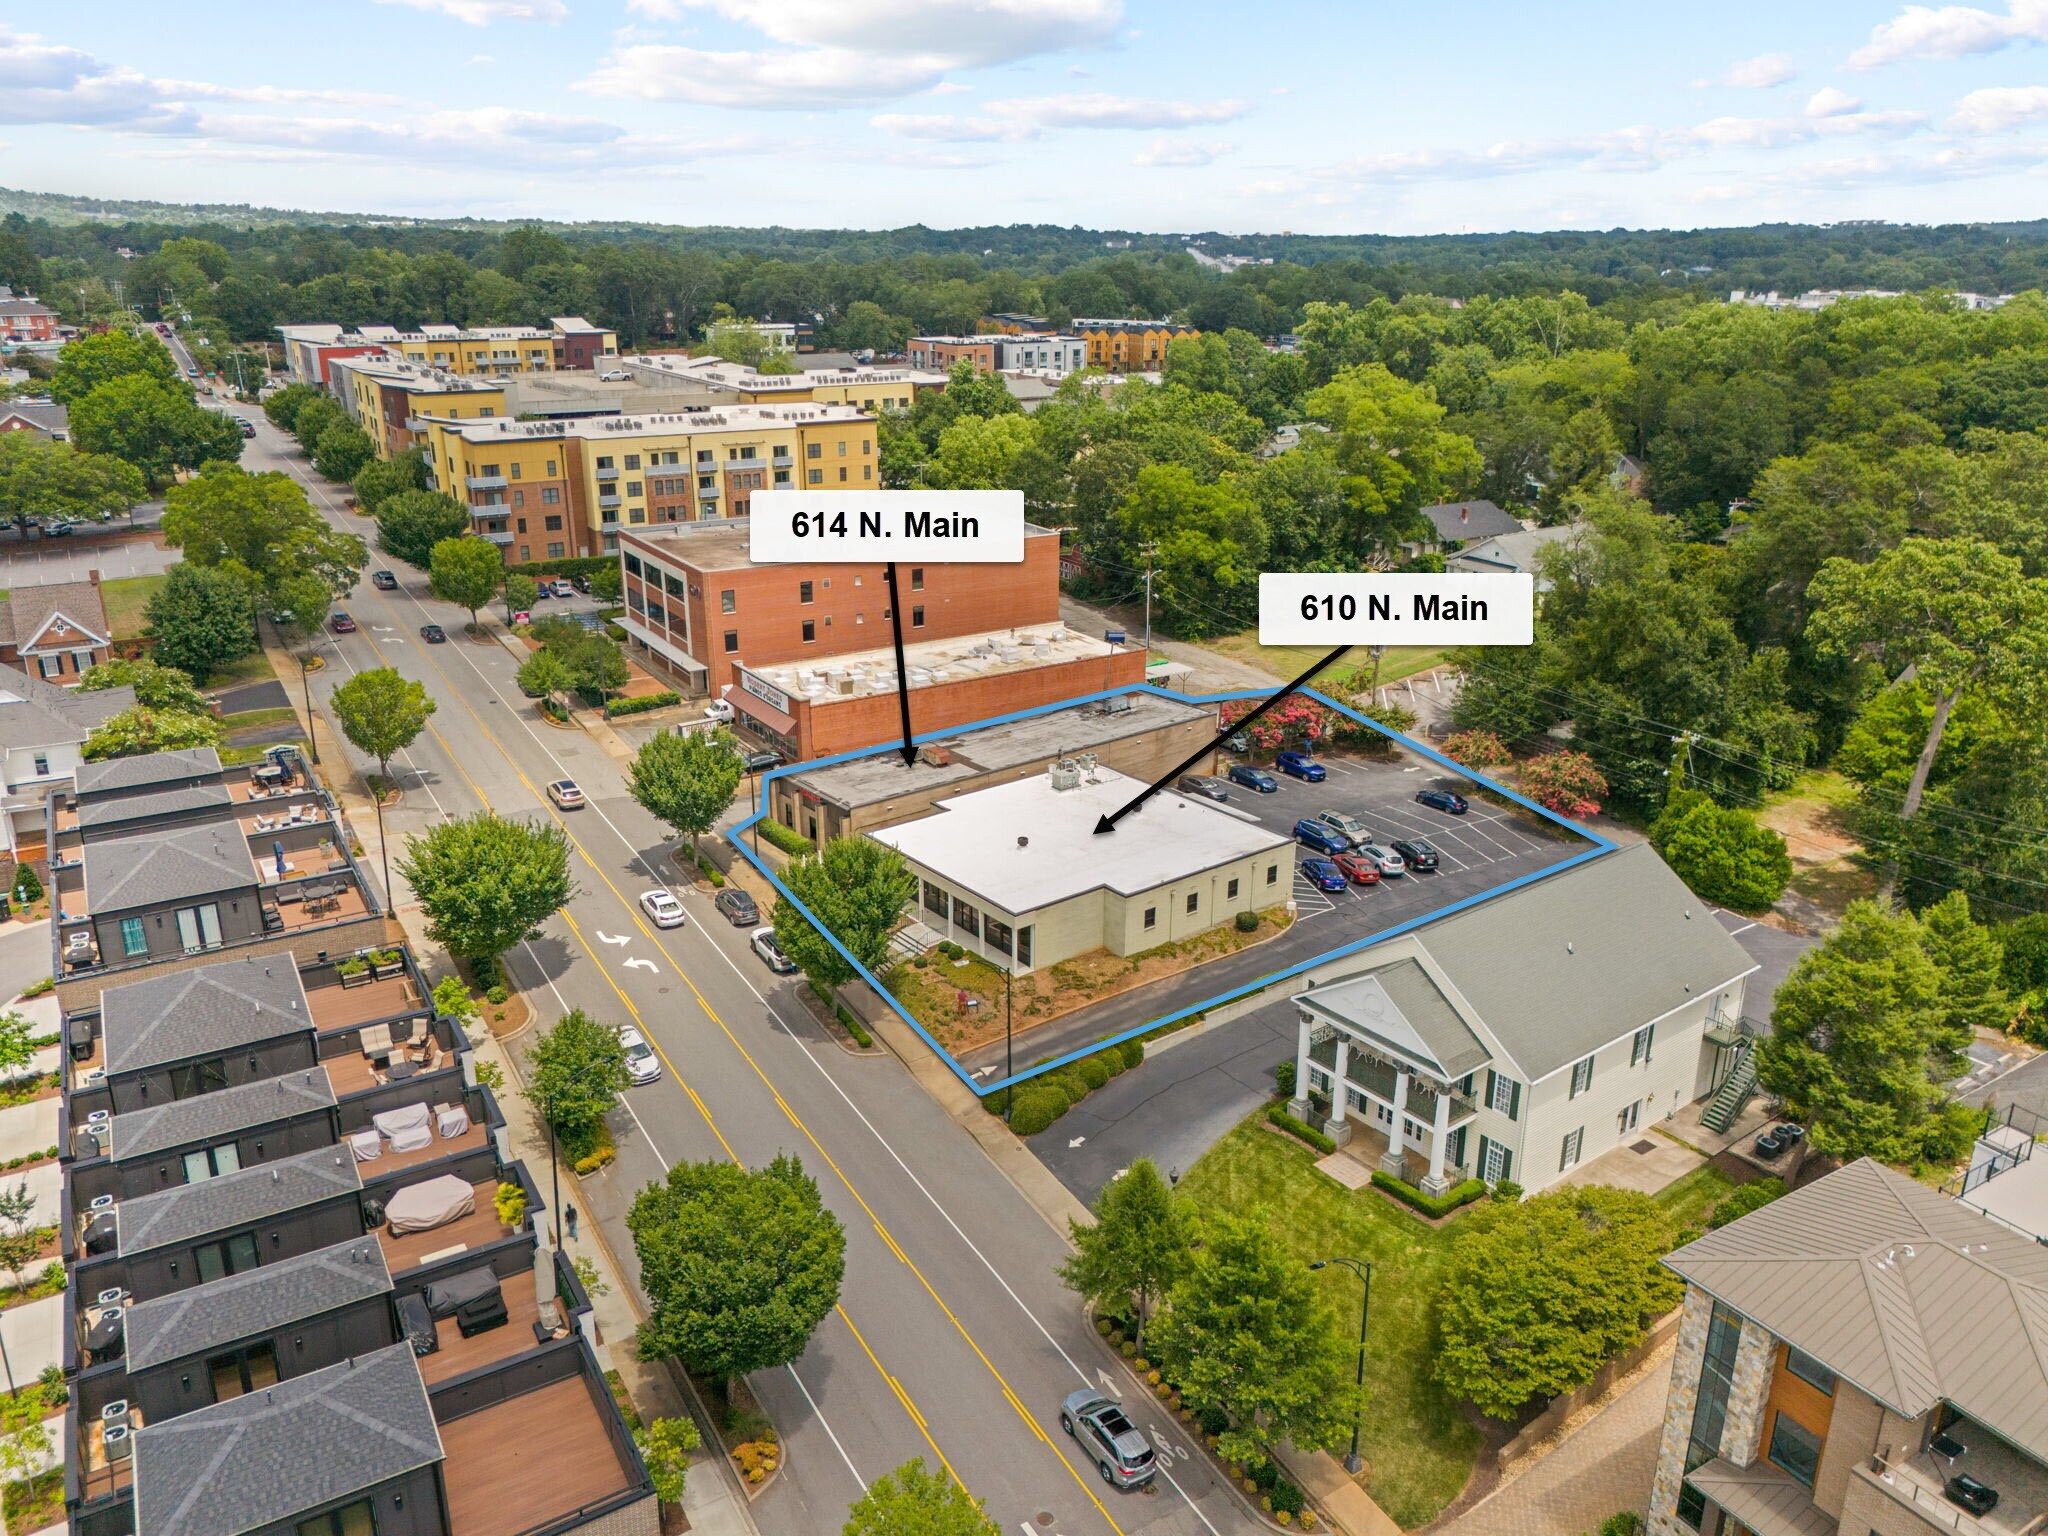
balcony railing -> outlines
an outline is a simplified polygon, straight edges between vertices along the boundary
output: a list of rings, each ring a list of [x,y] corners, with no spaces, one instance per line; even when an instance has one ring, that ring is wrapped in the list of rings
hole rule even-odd
[[[596,500],[601,508],[618,508],[622,503],[622,497],[615,493],[601,493]]]
[[[472,491],[501,489],[507,487],[509,483],[508,477],[501,475],[470,475],[465,478],[466,487]]]
[[[496,530],[478,530],[478,536],[491,543],[502,546],[508,546],[513,540],[514,536],[510,531]]]
[[[774,453],[771,460],[774,467],[781,468],[787,468],[794,465],[794,455],[787,453]]]
[[[606,480],[614,480],[618,478],[621,472],[615,467],[598,467],[594,472],[596,478],[601,481]]]

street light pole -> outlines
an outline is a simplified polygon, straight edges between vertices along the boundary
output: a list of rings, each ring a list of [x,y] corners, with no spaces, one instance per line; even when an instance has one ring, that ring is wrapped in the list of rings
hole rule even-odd
[[[1355,1379],[1354,1422],[1349,1450],[1344,1463],[1348,1473],[1355,1476],[1364,1469],[1359,1449],[1360,1424],[1362,1417],[1362,1389],[1369,1316],[1372,1262],[1340,1257],[1314,1262],[1308,1268],[1319,1271],[1333,1263],[1348,1268],[1361,1277],[1363,1288]]]
[[[1004,965],[1005,987],[1005,1034],[1006,1056],[1005,1079],[1014,1079],[1012,1008],[1012,968],[1008,965]],[[1006,1096],[1004,1114],[1006,1125],[1009,1123],[1014,1093],[1014,1085],[1012,1081],[1005,1089]]]

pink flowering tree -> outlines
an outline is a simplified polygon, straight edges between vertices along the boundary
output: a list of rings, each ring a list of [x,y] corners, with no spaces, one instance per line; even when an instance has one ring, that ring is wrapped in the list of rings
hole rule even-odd
[[[1581,818],[1598,813],[1609,786],[1590,758],[1582,752],[1563,752],[1538,757],[1524,764],[1517,775],[1521,790],[1540,805],[1560,815]]]

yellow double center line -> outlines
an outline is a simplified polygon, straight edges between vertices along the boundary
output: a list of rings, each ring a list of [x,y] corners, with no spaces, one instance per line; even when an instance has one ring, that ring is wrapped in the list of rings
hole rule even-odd
[[[431,654],[426,660],[549,817],[554,819],[587,867],[601,880],[628,913],[632,922],[671,962],[707,1017],[718,1027],[770,1094],[778,1108],[815,1150],[866,1215],[878,1237],[915,1278],[998,1384],[1003,1396],[1033,1437],[1052,1451],[1117,1536],[1126,1534],[1087,1480],[1037,1421],[1001,1372],[841,1168],[667,948],[658,931],[648,927],[636,903],[629,900],[513,758],[507,747],[462,694]],[[738,1165],[742,1162],[719,1129],[708,1105],[680,1074],[632,1001],[566,908],[559,914],[709,1127],[728,1157]],[[961,1488],[967,1487],[931,1434],[927,1421],[899,1379],[885,1368],[842,1304],[836,1309],[880,1376],[893,1392],[936,1457]],[[491,804],[431,720],[427,728],[482,806]],[[373,638],[369,643],[380,659],[389,660]]]

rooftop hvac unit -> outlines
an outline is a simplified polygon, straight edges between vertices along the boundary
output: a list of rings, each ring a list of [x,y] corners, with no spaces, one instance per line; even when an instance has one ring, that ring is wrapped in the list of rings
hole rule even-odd
[[[123,1288],[116,1287],[101,1290],[96,1297],[96,1304],[103,1307],[122,1304],[127,1300],[128,1294]]]
[[[103,1424],[125,1424],[129,1413],[129,1402],[123,1398],[108,1403],[99,1411]]]
[[[133,1456],[132,1430],[126,1423],[106,1424],[102,1438],[104,1454],[109,1463],[125,1462]]]
[[[1078,767],[1071,759],[1061,759],[1052,765],[1049,776],[1052,788],[1056,791],[1067,791],[1079,786],[1081,776]]]
[[[87,1208],[89,1212],[95,1212],[110,1211],[114,1208],[116,1201],[114,1196],[110,1194],[94,1196],[88,1203]]]

